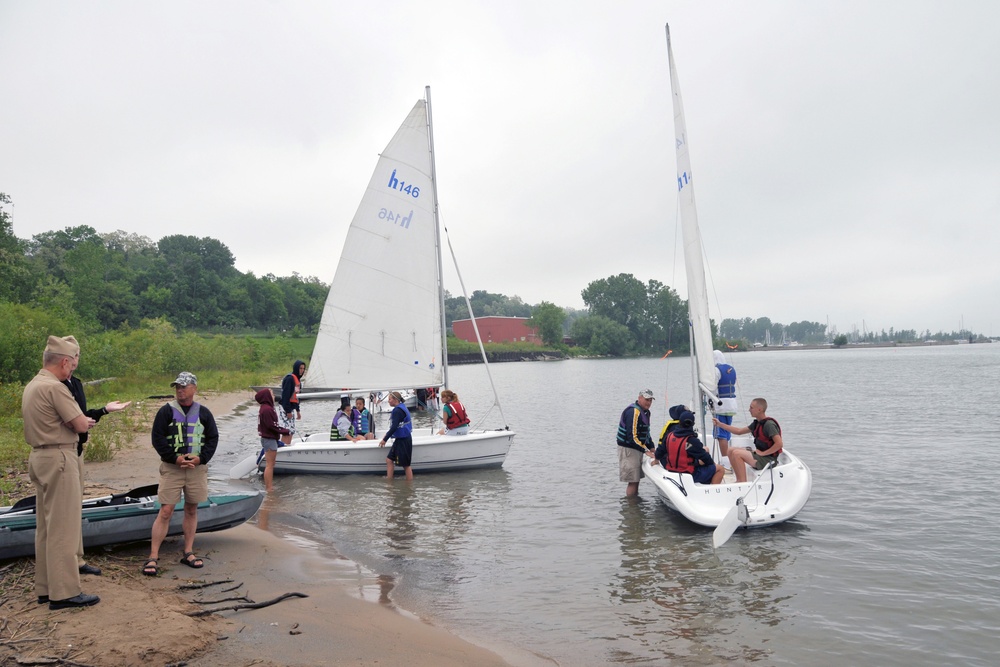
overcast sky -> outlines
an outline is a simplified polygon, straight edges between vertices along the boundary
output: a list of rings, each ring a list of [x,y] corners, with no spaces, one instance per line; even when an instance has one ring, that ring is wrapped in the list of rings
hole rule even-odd
[[[151,2],[0,1],[0,190],[13,197],[14,232],[20,238],[86,223],[101,233],[122,229],[157,240],[169,234],[212,236],[229,246],[241,271],[332,278],[348,226],[378,157],[426,85],[431,85],[441,208],[469,291],[479,289],[580,309],[586,284],[622,272],[663,282],[687,297],[677,231],[676,182],[664,26],[669,21],[687,116],[697,202],[708,263],[712,317],[826,321],[838,329],[971,330],[1000,336],[1000,36],[1000,1],[708,2],[498,0]]]

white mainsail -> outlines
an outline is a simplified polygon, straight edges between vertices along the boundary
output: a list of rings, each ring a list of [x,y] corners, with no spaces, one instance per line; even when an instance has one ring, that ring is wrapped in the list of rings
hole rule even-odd
[[[435,193],[432,182],[432,165],[426,99],[418,101],[379,158],[373,175],[352,221],[325,306],[305,384],[310,389],[394,389],[441,386],[444,366]]]
[[[696,397],[706,392],[713,396],[716,392],[716,386],[708,296],[702,254],[702,245],[695,203],[691,163],[681,94],[670,41],[669,25],[666,30],[675,130],[678,192],[688,292],[689,315],[697,372],[697,381],[701,391],[696,391]]]

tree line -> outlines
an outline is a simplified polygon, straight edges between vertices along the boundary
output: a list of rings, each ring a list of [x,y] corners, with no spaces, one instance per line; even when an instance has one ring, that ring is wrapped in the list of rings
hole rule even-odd
[[[12,199],[0,192],[0,303],[8,315],[17,313],[20,320],[58,321],[60,330],[91,332],[139,329],[149,320],[163,321],[180,330],[215,333],[276,332],[307,334],[317,331],[329,287],[314,277],[256,275],[236,270],[234,256],[224,243],[209,237],[169,235],[157,240],[121,231],[102,234],[85,225],[37,234],[29,239],[16,238],[7,208]],[[631,274],[622,273],[590,282],[581,292],[586,310],[563,308],[546,301],[531,306],[518,297],[477,290],[469,296],[475,316],[528,317],[547,346],[562,347],[567,339],[588,354],[614,356],[685,353],[689,350],[687,302],[672,288],[654,279],[643,282]],[[763,318],[726,319],[712,324],[718,345],[745,346],[767,342],[778,346],[784,340],[808,344],[828,342],[837,335],[821,323],[804,321],[786,325]],[[464,297],[445,294],[446,325],[469,316]],[[917,331],[854,334],[847,340],[916,340]],[[937,333],[938,339],[967,338],[968,332]],[[9,344],[0,343],[0,367],[5,351]]]
[[[213,238],[170,234],[155,242],[147,237],[120,231],[103,234],[86,225],[41,233],[23,241],[14,236],[10,216],[3,207],[11,198],[0,192],[0,301],[27,305],[60,314],[68,326],[107,331],[124,327],[137,328],[145,318],[165,318],[179,328],[201,331],[285,331],[297,328],[308,333],[319,323],[329,287],[315,278],[265,276],[237,271],[234,256],[225,244]]]

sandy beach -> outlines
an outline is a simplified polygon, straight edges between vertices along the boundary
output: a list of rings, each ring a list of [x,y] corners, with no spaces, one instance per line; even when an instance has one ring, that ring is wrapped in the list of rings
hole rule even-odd
[[[102,576],[83,576],[83,591],[101,596],[101,603],[88,609],[51,611],[36,602],[33,589],[33,558],[0,563],[5,593],[0,599],[0,664],[60,664],[110,667],[188,665],[192,667],[318,665],[504,666],[510,664],[498,655],[393,607],[383,596],[378,603],[358,599],[332,572],[337,554],[303,548],[267,530],[269,512],[280,507],[280,498],[266,498],[258,516],[252,523],[218,533],[199,534],[194,546],[206,567],[196,570],[180,564],[181,537],[168,538],[161,549],[160,574],[154,578],[142,576],[139,569],[148,554],[149,542],[87,553],[88,562],[105,570]],[[146,436],[139,436],[108,463],[87,463],[86,472],[88,497],[156,482],[157,459]],[[219,418],[251,398],[248,392],[197,397]],[[266,608],[222,611],[203,617],[191,617],[192,612],[252,602],[264,602],[289,593],[302,593],[309,597],[292,597]],[[198,601],[243,598],[209,605]],[[183,589],[188,584],[211,584],[202,588]],[[162,401],[149,401],[154,410]]]

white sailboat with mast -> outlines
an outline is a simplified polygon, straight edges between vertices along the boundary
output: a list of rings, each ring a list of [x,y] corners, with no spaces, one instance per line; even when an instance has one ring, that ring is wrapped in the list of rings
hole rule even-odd
[[[811,490],[811,473],[806,465],[785,448],[775,465],[763,471],[748,470],[748,481],[744,483],[727,482],[717,485],[695,484],[690,474],[669,471],[643,456],[643,471],[656,487],[659,496],[665,504],[696,524],[717,528],[715,543],[721,545],[739,526],[756,527],[779,523],[790,519],[805,505]],[[681,95],[667,25],[666,34],[674,116],[678,194],[688,292],[689,319],[693,369],[693,410],[696,415],[697,427],[710,451],[718,451],[711,439],[711,416],[722,401],[716,395],[717,390],[708,297],[702,253],[702,244],[695,203],[689,147]],[[749,436],[734,436],[730,447],[753,446]]]
[[[428,86],[382,153],[349,229],[324,310],[306,379],[309,386],[324,388],[326,397],[363,396],[388,389],[401,390],[446,386],[448,382],[441,231],[439,216],[430,93]],[[429,428],[413,430],[412,468],[418,472],[501,467],[515,435],[505,424],[494,430],[484,430],[481,422],[474,422],[467,435],[437,435]],[[387,448],[380,448],[377,441],[331,441],[328,434],[315,434],[278,449],[275,473],[384,473]],[[257,467],[250,459],[236,466],[230,475],[239,477]],[[504,420],[488,364],[484,365],[492,388],[496,413]]]

